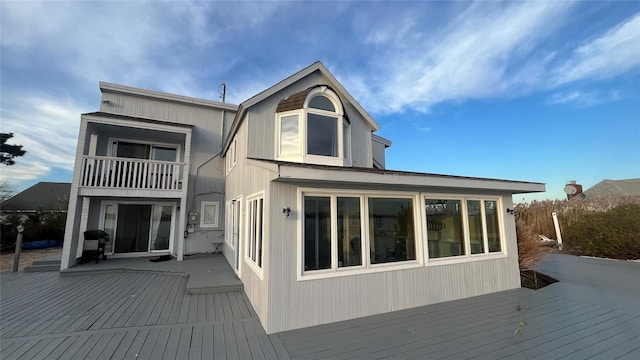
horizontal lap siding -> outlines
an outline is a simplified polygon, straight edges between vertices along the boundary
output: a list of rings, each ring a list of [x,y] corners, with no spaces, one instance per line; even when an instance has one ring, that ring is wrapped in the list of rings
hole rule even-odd
[[[271,224],[271,254],[279,259],[270,264],[269,322],[265,326],[267,333],[271,333],[388,312],[520,287],[513,217],[506,217],[507,257],[436,266],[430,265],[416,268],[338,277],[327,279],[297,281],[296,275],[298,250],[297,239],[297,226],[301,213],[297,206],[297,191],[295,186],[278,183],[272,183],[270,211],[275,212],[285,206],[292,207],[292,219],[272,219]],[[510,195],[504,199],[504,207],[511,206]]]

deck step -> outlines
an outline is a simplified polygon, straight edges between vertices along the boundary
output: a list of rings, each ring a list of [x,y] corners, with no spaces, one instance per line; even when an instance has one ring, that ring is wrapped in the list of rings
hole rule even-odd
[[[61,263],[61,260],[59,259],[54,259],[46,260],[48,259],[44,259],[40,260],[37,260],[33,262],[33,265],[56,265],[59,267]]]
[[[56,264],[35,264],[35,263],[30,266],[25,267],[23,271],[26,272],[48,272],[59,271],[60,269],[60,263]]]
[[[237,292],[243,292],[244,288],[243,284],[235,285],[205,286],[207,287],[190,287],[187,284],[187,293],[192,295],[197,294],[210,294],[214,293]]]

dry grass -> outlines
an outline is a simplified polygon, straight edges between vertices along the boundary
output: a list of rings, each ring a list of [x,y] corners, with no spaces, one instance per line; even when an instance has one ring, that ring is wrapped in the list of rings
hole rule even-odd
[[[545,254],[551,250],[551,248],[542,245],[538,235],[533,231],[532,227],[527,225],[520,220],[516,225],[518,248],[519,264],[521,270],[526,270],[533,269],[533,265],[544,257]]]
[[[520,203],[515,206],[516,216],[516,221],[521,222],[530,228],[534,233],[544,235],[555,240],[556,235],[552,218],[552,213],[556,211],[561,230],[566,228],[580,219],[583,215],[596,212],[603,212],[624,204],[640,204],[640,196],[628,196],[626,197],[588,198],[587,199],[575,198],[571,200],[553,200],[535,201],[528,203]]]

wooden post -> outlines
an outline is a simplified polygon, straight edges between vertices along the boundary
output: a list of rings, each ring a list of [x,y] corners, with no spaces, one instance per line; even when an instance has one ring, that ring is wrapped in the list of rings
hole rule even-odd
[[[22,243],[24,227],[22,223],[22,221],[17,227],[18,233],[16,241],[15,248],[13,267],[13,272],[17,272],[18,270]]]
[[[552,212],[552,216],[555,230],[556,234],[557,242],[559,250],[563,250],[563,243],[560,228],[559,223],[556,212]]]

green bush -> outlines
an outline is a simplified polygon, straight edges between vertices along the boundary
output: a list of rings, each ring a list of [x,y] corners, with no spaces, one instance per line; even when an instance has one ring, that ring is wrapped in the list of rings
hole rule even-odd
[[[640,259],[640,204],[625,204],[613,208],[607,211],[584,214],[565,228],[563,232],[563,239],[568,249],[577,254],[618,259]]]

